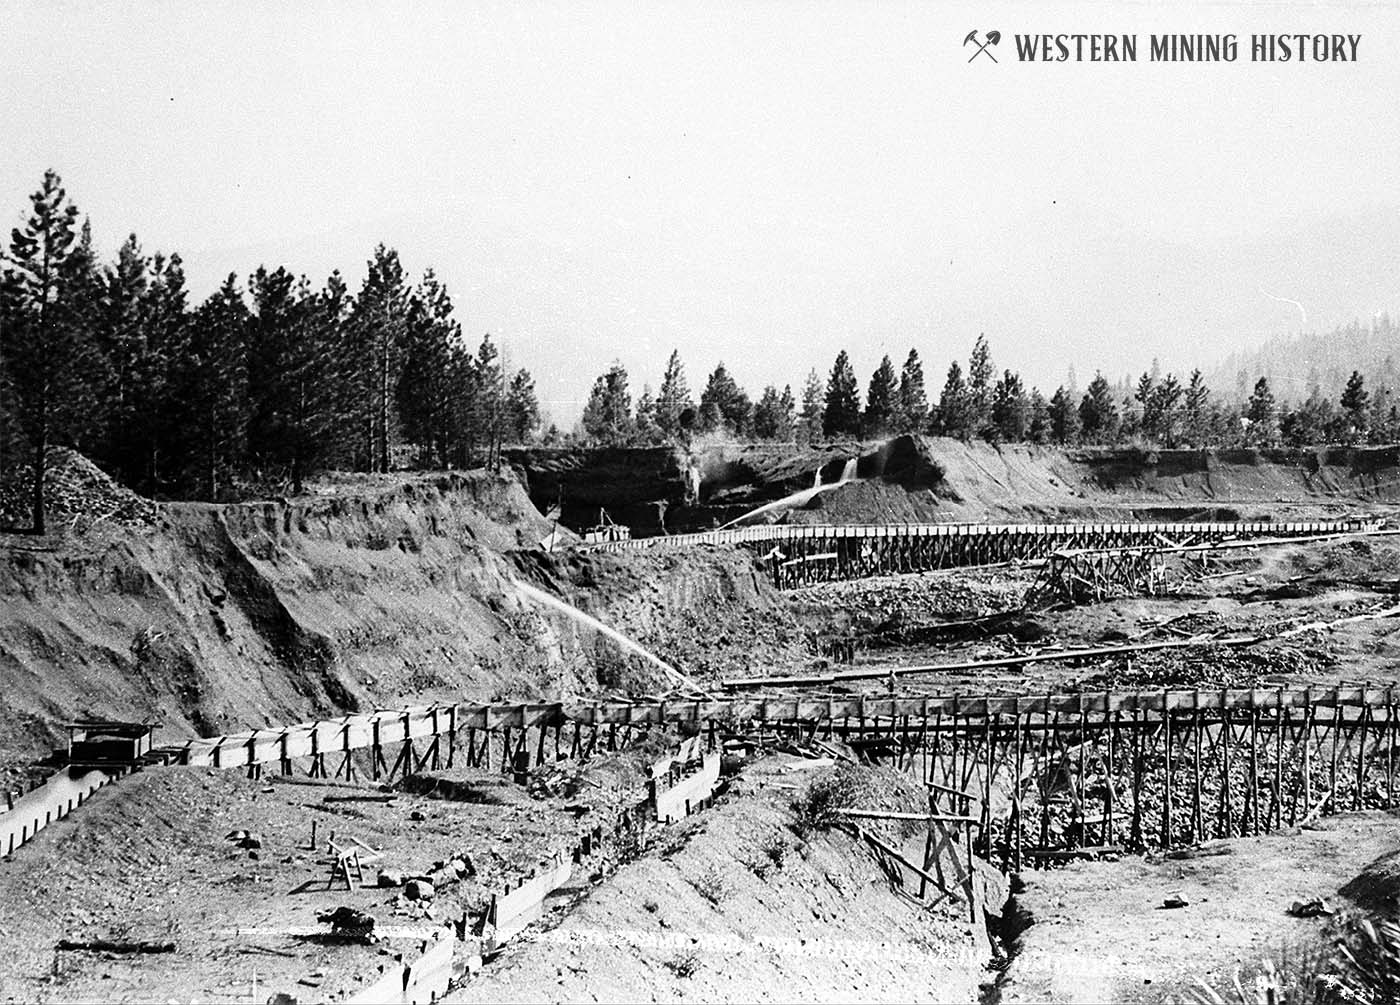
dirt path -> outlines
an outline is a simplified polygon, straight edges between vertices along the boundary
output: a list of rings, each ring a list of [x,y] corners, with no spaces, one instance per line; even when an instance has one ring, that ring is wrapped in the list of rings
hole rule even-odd
[[[1286,913],[1291,901],[1325,897],[1334,905],[1346,903],[1337,891],[1375,859],[1400,847],[1400,817],[1376,810],[1325,819],[1314,829],[1211,844],[1226,853],[1182,859],[1125,858],[1117,862],[1080,863],[1058,870],[1027,874],[1027,885],[1017,905],[1033,922],[1018,938],[1017,952],[1001,983],[1001,1002],[1155,1002],[1170,998],[1180,1000],[1200,978],[1218,989],[1231,988],[1235,973],[1249,971],[1287,945],[1318,938],[1327,920],[1295,918]],[[1170,897],[1184,898],[1188,906],[1169,910],[1162,905]]]

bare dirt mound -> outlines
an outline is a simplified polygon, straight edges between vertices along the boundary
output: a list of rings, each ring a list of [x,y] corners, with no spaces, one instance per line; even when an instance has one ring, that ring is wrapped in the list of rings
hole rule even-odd
[[[985,959],[963,911],[949,902],[929,911],[893,894],[865,846],[838,830],[796,836],[792,806],[802,775],[784,771],[789,758],[774,758],[748,767],[725,800],[667,832],[664,844],[618,870],[551,929],[527,933],[451,999],[455,1001],[829,1001],[834,987],[849,1001],[975,1001]]]
[[[157,516],[155,504],[120,485],[83,455],[71,449],[59,447],[48,450],[45,480],[45,508],[47,521],[59,530],[85,531],[97,525],[150,526]],[[21,531],[32,527],[32,464],[25,463],[5,470],[0,477],[0,527]]]

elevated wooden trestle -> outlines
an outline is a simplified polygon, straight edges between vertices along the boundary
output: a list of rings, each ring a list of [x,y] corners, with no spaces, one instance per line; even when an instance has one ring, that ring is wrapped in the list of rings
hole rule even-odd
[[[1307,537],[1366,531],[1377,527],[1376,522],[1350,519],[1333,521],[1179,523],[1159,522],[1010,524],[799,525],[771,525],[598,543],[584,546],[589,550],[614,551],[665,548],[687,548],[710,544],[737,545],[771,560],[776,585],[787,588],[818,582],[892,573],[920,572],[1041,559],[1061,550],[1154,547],[1174,548],[1264,537]]]
[[[178,763],[289,772],[300,762],[311,775],[391,777],[453,764],[456,758],[518,776],[543,765],[617,749],[656,728],[702,738],[711,748],[736,743],[760,749],[818,738],[843,741],[869,761],[894,765],[927,781],[975,794],[981,807],[980,852],[1011,867],[1084,849],[1170,847],[1217,837],[1263,833],[1325,811],[1395,805],[1400,725],[1395,687],[1204,689],[1033,696],[724,697],[624,703],[435,706],[379,712],[195,741],[167,750]]]

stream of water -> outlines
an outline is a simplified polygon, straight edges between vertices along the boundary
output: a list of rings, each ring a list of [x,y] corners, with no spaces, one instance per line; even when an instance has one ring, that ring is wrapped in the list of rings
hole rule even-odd
[[[851,458],[845,461],[839,481],[823,485],[821,478],[821,469],[817,468],[813,487],[800,490],[782,498],[760,506],[723,525],[720,529],[727,529],[742,525],[754,518],[772,512],[776,512],[802,505],[821,493],[855,480],[857,465],[857,458]]]
[[[675,681],[689,691],[697,690],[695,683],[631,639],[593,617],[553,595],[525,582],[514,580],[514,584],[524,595],[537,603],[560,612],[576,622],[597,631],[615,642],[625,650],[641,657],[664,672]]]

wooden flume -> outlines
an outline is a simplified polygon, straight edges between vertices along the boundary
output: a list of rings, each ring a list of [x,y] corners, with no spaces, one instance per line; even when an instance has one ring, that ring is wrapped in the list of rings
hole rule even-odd
[[[1043,559],[1058,551],[1141,548],[1179,550],[1252,540],[1288,538],[1311,539],[1374,531],[1378,522],[1352,519],[1331,521],[1169,523],[1154,522],[1031,524],[771,525],[598,543],[585,546],[589,550],[613,551],[687,548],[709,544],[743,546],[769,561],[775,583],[782,588],[882,574],[922,572]]]
[[[266,764],[287,773],[299,762],[309,774],[327,774],[329,757],[340,763],[334,774],[352,778],[357,770],[384,779],[453,764],[455,757],[522,778],[538,767],[621,749],[653,729],[678,729],[712,751],[723,744],[773,747],[819,740],[845,742],[858,756],[914,773],[934,787],[976,795],[980,853],[1009,866],[1078,849],[1171,847],[1212,838],[1261,833],[1300,822],[1323,808],[1333,809],[1394,805],[1400,726],[1393,687],[1184,689],[1029,696],[987,695],[709,698],[626,703],[443,706],[382,712],[198,741],[165,750],[172,761],[260,772]]]

